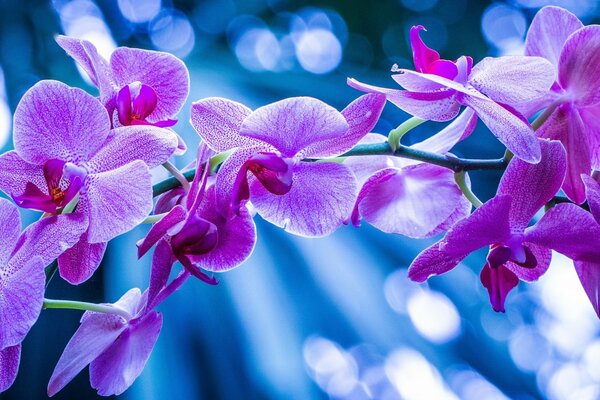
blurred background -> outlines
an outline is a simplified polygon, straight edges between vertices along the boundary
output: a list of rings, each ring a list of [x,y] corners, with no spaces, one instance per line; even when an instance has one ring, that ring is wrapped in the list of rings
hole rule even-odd
[[[468,399],[600,399],[600,324],[578,281],[571,262],[556,254],[549,272],[533,285],[520,284],[508,297],[505,315],[493,312],[478,277],[486,252],[476,253],[450,273],[420,285],[406,279],[406,266],[431,240],[418,241],[381,233],[365,224],[359,229],[344,227],[328,238],[308,240],[291,236],[257,218],[259,241],[251,259],[234,271],[219,276],[220,284],[213,288],[192,279],[163,305],[164,327],[153,354],[140,378],[120,399]],[[40,79],[57,79],[96,93],[68,56],[54,43],[53,35],[61,33],[92,41],[106,58],[119,45],[168,51],[184,59],[191,73],[191,95],[175,127],[193,150],[199,139],[188,123],[190,102],[209,96],[224,96],[255,107],[290,96],[306,95],[319,98],[340,109],[360,94],[344,84],[347,76],[377,85],[395,87],[389,72],[391,65],[411,66],[407,34],[413,24],[423,24],[428,30],[422,38],[445,58],[454,59],[466,53],[477,61],[487,55],[521,54],[528,25],[536,11],[545,4],[558,4],[574,12],[587,24],[599,21],[599,6],[596,0],[515,0],[494,2],[469,0],[306,1],[294,0],[205,0],[201,1],[133,0],[18,1],[0,0],[0,145],[10,150],[12,114],[22,94]],[[25,341],[20,373],[13,387],[1,399],[42,399],[54,365],[78,324],[80,312],[67,310],[46,310]],[[147,287],[150,257],[137,261],[135,243],[149,229],[144,226],[114,240],[97,275],[83,285],[73,288],[56,277],[46,297],[112,303],[131,287]],[[504,150],[482,126],[455,151],[458,155],[484,158],[499,157]],[[97,396],[89,386],[87,369],[56,397],[63,399],[91,399]],[[494,195],[498,173],[472,173],[474,190],[484,200]],[[375,132],[386,133],[408,117],[388,103]],[[405,137],[408,143],[427,137],[443,126],[429,122]],[[193,159],[194,150],[175,161],[181,168]],[[33,221],[34,213],[22,212],[27,221]],[[156,180],[167,176],[157,170]]]

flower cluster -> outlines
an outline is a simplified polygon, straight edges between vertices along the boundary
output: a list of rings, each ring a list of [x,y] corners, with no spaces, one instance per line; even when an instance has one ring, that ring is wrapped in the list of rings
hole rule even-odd
[[[257,239],[253,213],[292,234],[307,237],[327,236],[346,223],[359,227],[362,219],[384,232],[426,239],[445,232],[443,238],[420,253],[409,267],[409,279],[420,282],[453,269],[474,250],[490,248],[480,276],[494,310],[504,312],[507,295],[520,281],[533,282],[548,270],[553,250],[570,258],[595,311],[600,315],[600,179],[596,170],[600,168],[600,26],[584,26],[575,16],[557,6],[540,9],[528,32],[525,55],[482,59],[476,64],[469,55],[447,61],[422,41],[423,26],[412,27],[410,35],[415,70],[392,67],[392,77],[403,89],[377,87],[348,78],[349,85],[365,93],[339,111],[318,99],[307,97],[288,98],[253,110],[242,104],[223,98],[204,98],[191,104],[191,124],[199,136],[196,162],[182,173],[168,160],[188,150],[176,131],[176,117],[189,95],[189,75],[184,63],[169,54],[121,47],[106,61],[90,42],[59,35],[56,42],[80,65],[100,91],[98,97],[56,81],[41,81],[24,94],[14,114],[14,149],[0,156],[0,188],[13,202],[0,198],[0,393],[12,385],[19,367],[21,344],[43,308],[69,308],[85,310],[78,328],[59,359],[48,386],[48,395],[55,395],[89,364],[91,386],[104,396],[123,393],[141,373],[160,334],[164,317],[155,309],[191,277],[211,285],[219,284],[214,275],[233,269],[250,257]],[[138,243],[139,258],[153,250],[149,287],[143,291],[133,287],[112,305],[46,299],[43,294],[55,269],[71,285],[88,281],[100,264],[109,241],[145,222],[154,224]],[[480,119],[508,150],[500,160],[462,159],[451,154],[453,147],[471,135]],[[504,169],[496,195],[483,203],[472,193],[468,170]],[[386,136],[372,132],[387,101],[414,116]],[[425,121],[452,122],[431,137],[410,146],[401,145],[402,134]],[[18,207],[41,211],[41,218],[22,231]],[[150,169],[163,165],[174,177],[153,186]]]

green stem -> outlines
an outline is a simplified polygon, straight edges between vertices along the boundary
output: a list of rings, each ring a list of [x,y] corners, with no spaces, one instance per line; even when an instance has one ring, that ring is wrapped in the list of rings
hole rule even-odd
[[[89,311],[118,315],[128,321],[132,319],[132,315],[125,310],[116,306],[108,304],[99,304],[75,301],[46,299],[46,297],[43,302],[43,309],[69,309]]]
[[[215,171],[216,167],[222,163],[233,153],[234,149],[233,149],[219,153],[214,156],[210,158],[210,169],[211,171]]]
[[[465,171],[455,172],[455,180],[457,184],[465,196],[471,203],[475,208],[479,207],[483,204],[472,191],[468,185],[466,181],[466,175]]]
[[[177,179],[186,192],[189,191],[190,185],[186,178],[173,164],[168,161],[164,163],[163,162],[163,167],[171,173],[175,179]]]
[[[158,183],[153,186],[153,197],[157,196],[164,193],[181,186],[181,182],[174,177],[172,177]],[[191,182],[194,178],[196,172],[195,168],[182,173],[186,180]]]
[[[400,125],[396,128],[390,131],[388,135],[388,142],[391,148],[391,149],[395,150],[399,148],[401,139],[407,132],[427,121],[416,117],[412,117],[405,121]]]
[[[155,223],[159,221],[167,215],[167,213],[162,213],[160,214],[156,214],[148,216],[147,218],[142,221],[142,224],[151,224]]]

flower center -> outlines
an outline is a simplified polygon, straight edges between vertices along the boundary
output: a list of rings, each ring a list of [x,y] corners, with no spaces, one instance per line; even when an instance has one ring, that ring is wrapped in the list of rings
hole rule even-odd
[[[155,90],[151,87],[136,81],[125,86],[120,89],[117,95],[117,110],[119,122],[124,126],[135,125],[151,125],[159,127],[169,127],[174,125],[178,121],[169,119],[152,123],[146,120],[153,113],[156,108],[158,98]]]
[[[83,186],[87,173],[86,169],[72,163],[54,159],[48,161],[44,164],[43,171],[47,189],[47,194],[32,182],[27,182],[24,193],[18,196],[13,195],[11,196],[20,207],[34,209],[53,214],[59,214],[66,205],[77,196]]]

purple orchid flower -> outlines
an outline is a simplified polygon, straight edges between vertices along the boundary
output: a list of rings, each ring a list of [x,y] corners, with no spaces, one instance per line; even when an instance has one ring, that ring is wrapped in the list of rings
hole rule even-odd
[[[490,130],[515,156],[528,162],[537,163],[540,159],[540,151],[538,142],[529,123],[512,106],[540,98],[547,93],[555,79],[555,73],[551,64],[541,57],[510,56],[495,58],[486,58],[474,66],[471,57],[463,56],[454,61],[440,59],[439,54],[426,46],[419,36],[420,31],[425,29],[421,26],[416,26],[411,29],[410,35],[416,71],[393,67],[392,71],[399,73],[391,77],[406,90],[397,90],[378,87],[362,83],[351,78],[347,79],[349,85],[364,92],[385,94],[389,101],[401,109],[421,119],[437,121],[448,121],[457,115],[461,106],[465,106],[473,110]]]
[[[130,387],[144,369],[160,333],[162,326],[162,315],[155,311],[156,307],[182,285],[190,275],[186,270],[166,286],[170,266],[162,262],[161,267],[154,269],[151,277],[150,288],[143,294],[136,288],[130,290],[111,306],[115,312],[101,313],[88,311],[81,317],[81,324],[67,345],[56,366],[48,386],[48,395],[53,396],[63,388],[89,364],[91,386],[102,396],[119,395]],[[157,265],[165,259],[160,258],[153,264]]]
[[[155,267],[154,262],[169,265],[168,271],[177,259],[189,273],[209,284],[217,284],[216,278],[209,277],[201,271],[199,267],[212,272],[224,272],[236,267],[248,258],[252,252],[256,241],[256,230],[252,217],[245,206],[238,214],[227,213],[227,204],[221,204],[215,194],[215,185],[208,183],[211,151],[201,142],[198,153],[195,176],[189,192],[176,200],[173,196],[169,197],[177,204],[160,221],[153,225],[148,234],[138,245],[138,256],[142,257],[153,245],[158,244],[154,254],[153,271]]]
[[[191,124],[211,149],[219,152],[235,149],[219,170],[215,189],[217,198],[228,199],[231,209],[237,212],[243,202],[250,199],[257,211],[263,218],[293,234],[312,237],[327,235],[339,227],[351,212],[357,193],[356,180],[347,166],[334,162],[313,162],[301,161],[306,158],[322,158],[339,156],[351,148],[373,128],[385,103],[385,96],[371,94],[359,98],[341,112],[314,98],[302,97],[286,99],[252,111],[243,105],[226,99],[214,98],[205,99],[192,104]]]
[[[151,126],[129,126],[111,130],[107,111],[95,98],[79,89],[69,87],[57,81],[42,81],[30,89],[23,97],[16,109],[14,117],[14,144],[16,151],[10,151],[0,156],[0,189],[12,196],[19,205],[53,214],[59,214],[69,201],[78,201],[74,214],[83,215],[90,224],[78,243],[59,257],[59,269],[61,277],[74,284],[78,284],[88,279],[99,265],[109,240],[137,226],[152,210],[152,187],[149,169],[166,161],[175,151],[177,140],[172,131]]]
[[[31,225],[20,235],[21,223],[17,207],[5,199],[0,199],[0,231],[2,235],[0,239],[0,393],[8,389],[14,381],[19,367],[21,343],[37,319],[41,311],[45,288],[45,278],[44,267],[58,257],[61,253],[75,244],[87,227],[87,221],[83,216],[72,214],[47,217]]]
[[[351,218],[353,225],[359,227],[361,215],[367,222],[386,233],[396,233],[415,238],[431,237],[450,228],[455,222],[468,216],[472,207],[455,182],[454,172],[446,168],[391,156],[367,156],[365,157],[350,157],[344,163],[352,169],[362,187],[358,195]],[[475,128],[477,118],[473,111],[467,109],[447,127],[432,137],[409,147],[440,154],[445,154],[459,141],[468,136]],[[360,143],[379,143],[387,141],[387,137],[377,134],[368,134]]]
[[[536,212],[550,200],[561,186],[566,171],[566,155],[563,147],[559,142],[541,140],[542,160],[538,165],[528,164],[516,158],[511,161],[500,183],[496,196],[477,209],[467,218],[454,225],[441,240],[419,254],[409,268],[409,277],[415,281],[422,282],[432,275],[438,275],[449,271],[470,253],[485,246],[490,246],[487,261],[481,273],[481,281],[488,291],[493,310],[503,312],[505,299],[510,290],[516,286],[520,280],[534,281],[547,270],[551,257],[551,250],[555,250],[576,261],[592,261],[600,259],[600,227],[589,213],[574,204],[559,204],[546,213],[534,226],[527,227]]]
[[[581,178],[581,174],[589,175],[592,169],[600,169],[600,107],[599,85],[600,77],[600,26],[596,25],[584,27],[577,17],[565,9],[549,6],[541,9],[536,15],[527,34],[525,53],[528,55],[544,57],[552,63],[558,77],[550,93],[540,101],[533,103],[534,109],[546,106],[556,107],[554,111],[538,131],[538,136],[546,138],[560,140],[567,152],[567,174],[562,189],[569,198],[579,204],[585,201],[585,188]]]

